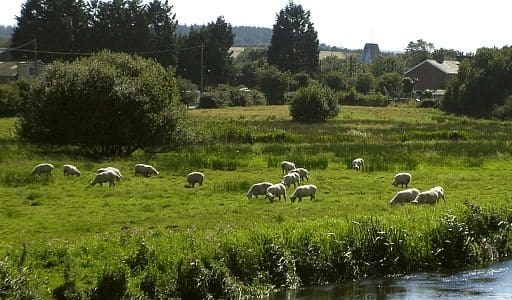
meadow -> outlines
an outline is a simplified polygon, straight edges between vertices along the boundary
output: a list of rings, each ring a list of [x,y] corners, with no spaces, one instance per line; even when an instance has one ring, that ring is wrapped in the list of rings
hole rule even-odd
[[[301,124],[292,122],[286,105],[208,110],[191,109],[188,113],[188,122],[195,144],[184,149],[156,154],[138,151],[130,157],[92,161],[66,149],[26,144],[15,137],[15,118],[0,119],[0,243],[2,251],[0,263],[1,296],[23,295],[27,298],[170,298],[239,298],[245,295],[261,296],[276,288],[293,288],[300,284],[319,284],[369,276],[386,276],[424,269],[453,268],[486,263],[510,255],[512,247],[510,230],[512,186],[509,176],[512,170],[512,123],[468,118],[444,114],[434,109],[420,109],[406,106],[381,108],[344,106],[338,117],[325,123]],[[261,198],[248,200],[245,194],[251,184],[262,181],[280,182],[282,176],[279,165],[282,160],[289,160],[310,170],[309,182],[318,186],[317,200],[270,202]],[[421,206],[405,205],[391,206],[387,203],[399,189],[391,185],[392,176],[399,171],[411,172],[413,179],[410,185],[423,191],[439,184],[446,190],[446,202]],[[88,185],[96,169],[108,165],[119,167],[124,177],[114,188]],[[147,178],[133,176],[133,166],[137,163],[153,164],[160,172],[159,176]],[[57,166],[51,177],[29,176],[31,168],[39,162],[49,162]],[[185,175],[192,170],[205,172],[204,186],[185,188]],[[61,166],[68,163],[76,165],[82,172],[82,177],[63,177]],[[360,172],[351,169],[351,160],[357,157],[365,158],[365,168]]]

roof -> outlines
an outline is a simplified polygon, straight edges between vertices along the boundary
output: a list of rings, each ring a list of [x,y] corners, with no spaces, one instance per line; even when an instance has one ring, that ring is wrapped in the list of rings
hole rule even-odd
[[[406,74],[411,72],[416,69],[425,64],[429,64],[433,66],[441,71],[446,74],[453,75],[457,74],[458,72],[459,66],[459,62],[457,61],[447,60],[442,63],[442,64],[432,59],[428,59],[415,66],[406,72]]]
[[[17,68],[18,62],[12,62],[8,61],[10,62],[0,62],[0,76],[7,77],[15,77],[17,74]]]

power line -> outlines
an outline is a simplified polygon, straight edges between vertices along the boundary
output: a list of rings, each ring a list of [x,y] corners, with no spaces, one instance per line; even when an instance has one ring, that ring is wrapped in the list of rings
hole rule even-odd
[[[63,55],[88,56],[95,54],[95,52],[74,52],[52,51],[31,50],[25,49],[19,49],[30,44],[34,41],[30,41],[30,42],[14,48],[0,48],[0,50],[7,52],[13,51],[14,52],[38,53],[47,54]],[[140,51],[130,52],[128,53],[139,55],[155,54],[164,53],[172,53],[172,52],[188,50],[202,48],[202,45],[198,46],[195,46],[172,49],[159,50],[151,51]]]

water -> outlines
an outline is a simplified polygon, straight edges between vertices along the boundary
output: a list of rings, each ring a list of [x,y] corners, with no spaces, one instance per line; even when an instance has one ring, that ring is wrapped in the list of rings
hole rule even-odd
[[[395,278],[360,280],[341,284],[300,288],[296,290],[277,293],[271,299],[319,300],[326,299],[441,299],[512,299],[512,260],[491,265],[488,268],[469,270],[451,274],[429,273],[417,273]]]

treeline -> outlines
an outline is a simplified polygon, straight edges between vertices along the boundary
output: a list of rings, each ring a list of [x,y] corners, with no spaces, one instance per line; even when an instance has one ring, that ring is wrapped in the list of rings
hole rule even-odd
[[[232,28],[234,35],[234,40],[233,45],[239,47],[267,47],[270,43],[272,32],[271,28],[258,27],[252,26],[233,26]],[[177,36],[187,36],[192,29],[196,29],[202,27],[199,25],[177,25]]]

